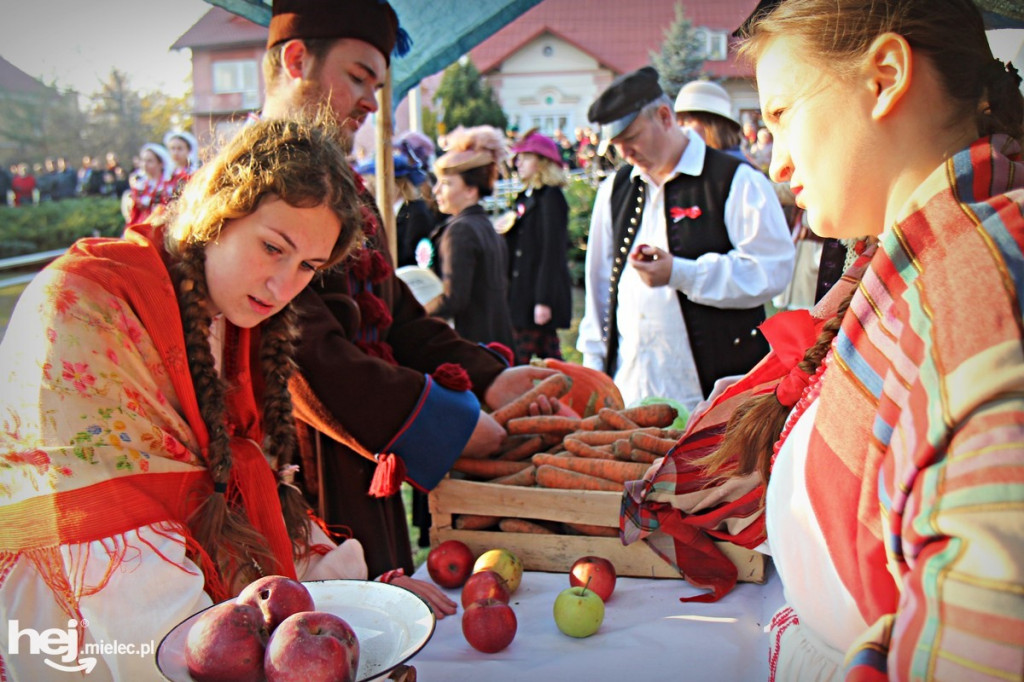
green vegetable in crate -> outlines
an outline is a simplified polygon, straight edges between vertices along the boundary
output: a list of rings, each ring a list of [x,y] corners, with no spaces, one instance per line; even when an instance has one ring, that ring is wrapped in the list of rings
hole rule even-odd
[[[659,397],[647,397],[634,404],[638,406],[657,404],[668,404],[677,409],[677,416],[669,428],[681,431],[685,429],[689,416],[689,412],[686,407],[674,399]]]

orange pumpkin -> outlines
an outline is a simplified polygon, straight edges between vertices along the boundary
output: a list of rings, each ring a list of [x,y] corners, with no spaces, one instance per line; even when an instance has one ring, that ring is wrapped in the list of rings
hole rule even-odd
[[[582,417],[594,415],[602,408],[606,407],[612,409],[619,410],[624,408],[624,403],[618,388],[607,374],[594,369],[552,358],[533,361],[539,365],[562,372],[572,378],[572,389],[559,400]]]

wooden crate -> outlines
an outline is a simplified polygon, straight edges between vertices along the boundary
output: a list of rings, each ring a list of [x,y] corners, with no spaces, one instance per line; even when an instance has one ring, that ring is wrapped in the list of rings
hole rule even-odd
[[[551,572],[567,572],[576,559],[585,555],[599,555],[611,560],[619,576],[661,578],[680,578],[680,574],[659,556],[643,540],[624,547],[619,538],[576,535],[546,535],[503,532],[496,530],[461,530],[453,527],[453,514],[477,514],[618,527],[622,494],[615,492],[585,491],[499,485],[446,478],[429,495],[429,506],[432,517],[430,539],[432,548],[449,539],[459,539],[477,554],[498,547],[510,550],[522,560],[526,569]],[[765,580],[765,555],[730,543],[718,542],[718,548],[738,567],[739,581],[761,583]]]

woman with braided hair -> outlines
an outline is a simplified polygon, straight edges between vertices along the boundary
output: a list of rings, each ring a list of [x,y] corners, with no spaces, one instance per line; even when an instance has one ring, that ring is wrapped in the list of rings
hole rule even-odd
[[[776,680],[1019,679],[1024,666],[1024,311],[1024,269],[1024,102],[1016,69],[992,58],[980,13],[971,0],[786,0],[764,3],[745,26],[743,53],[753,59],[764,119],[774,138],[770,177],[790,185],[813,230],[822,237],[876,239],[813,313],[784,313],[768,321],[772,354],[692,419],[682,440],[649,480],[629,485],[626,535],[633,539],[664,529],[674,544],[666,553],[683,564],[685,529],[701,543],[710,535],[753,547],[767,539],[788,603],[771,622],[769,671]],[[714,489],[716,519],[710,518],[706,485]],[[699,499],[686,509],[679,502],[681,489]]]
[[[351,253],[362,231],[355,181],[333,129],[324,121],[271,120],[246,128],[188,182],[165,223],[132,226],[123,239],[82,239],[40,274],[22,295],[0,349],[0,374],[6,383],[0,440],[0,614],[20,629],[76,631],[79,642],[154,643],[177,622],[215,601],[226,599],[259,575],[280,574],[303,579],[367,576],[358,542],[335,546],[314,523],[291,480],[296,443],[289,390],[295,334],[290,302],[316,275]],[[0,678],[49,679],[48,657],[29,653],[27,641],[10,641],[7,626],[0,635]],[[99,679],[152,679],[158,676],[151,657],[103,652],[91,673]]]

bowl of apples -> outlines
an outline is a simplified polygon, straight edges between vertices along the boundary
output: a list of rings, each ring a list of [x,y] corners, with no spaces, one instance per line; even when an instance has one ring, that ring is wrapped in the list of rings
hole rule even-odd
[[[267,576],[251,583],[236,598],[208,607],[177,624],[161,641],[156,654],[157,667],[166,679],[176,682],[211,680],[265,680],[272,682],[321,679],[342,682],[360,682],[384,675],[416,654],[429,641],[437,620],[426,602],[408,590],[380,582],[360,580],[332,580],[301,583],[283,576]]]

